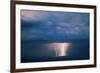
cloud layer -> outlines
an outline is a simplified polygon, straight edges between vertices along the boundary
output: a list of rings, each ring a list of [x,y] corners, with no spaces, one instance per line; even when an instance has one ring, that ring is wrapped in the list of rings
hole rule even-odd
[[[31,40],[37,39],[50,40],[48,39],[54,40],[58,40],[73,39],[88,38],[89,34],[89,13],[84,13],[68,12],[58,12],[50,11],[52,12],[48,11],[42,11],[26,10],[21,10],[21,27],[22,27],[21,31],[22,39]]]

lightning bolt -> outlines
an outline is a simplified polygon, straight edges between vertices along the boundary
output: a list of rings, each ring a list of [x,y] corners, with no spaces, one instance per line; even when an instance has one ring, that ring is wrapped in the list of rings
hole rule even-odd
[[[66,56],[66,52],[67,52],[70,46],[70,43],[51,43],[47,46],[54,51],[55,51],[55,55],[58,56]]]

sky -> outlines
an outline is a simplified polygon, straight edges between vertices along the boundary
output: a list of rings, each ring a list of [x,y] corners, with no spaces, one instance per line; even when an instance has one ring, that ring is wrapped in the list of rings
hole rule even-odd
[[[60,39],[63,40],[67,38],[65,37],[70,38],[86,38],[90,35],[88,35],[89,31],[89,14],[87,13],[77,13],[73,12],[75,13],[71,12],[57,12],[37,11],[27,10],[23,10],[21,11],[22,29],[22,39],[30,40],[33,39],[37,39],[48,40],[50,38],[57,40],[59,39],[60,41]],[[53,36],[54,35],[56,36]]]
[[[44,47],[43,46],[44,44],[56,42],[62,42],[73,43],[72,47],[75,48],[75,47],[78,48],[79,51],[78,52],[77,54],[86,57],[90,54],[88,53],[89,49],[89,13],[70,12],[63,12],[57,11],[59,12],[53,11],[46,11],[30,10],[21,10],[21,39],[22,49],[23,47],[22,52],[22,58],[27,58],[31,56],[32,59],[33,56],[31,55],[34,55],[34,58],[37,54],[36,53],[32,53],[31,51],[36,51],[34,52],[41,53],[38,57],[42,57],[40,56],[44,54],[42,53],[37,50],[37,47],[40,51],[40,47],[42,43],[42,50],[43,51],[44,51],[43,48],[46,48]],[[80,54],[79,49],[83,47],[79,47],[81,46],[86,46],[84,50],[84,52],[86,52],[87,55],[84,55]],[[73,52],[76,50],[70,50],[69,52],[69,56],[71,55],[72,57],[75,53]],[[31,49],[31,50],[30,52],[29,50],[29,48],[35,48],[35,49]],[[27,52],[29,51],[30,53],[31,54],[27,53]],[[30,43],[31,45],[31,46],[29,45]],[[83,52],[83,49],[81,49],[82,50]],[[26,52],[27,54],[26,56]],[[38,44],[38,47],[37,46]]]

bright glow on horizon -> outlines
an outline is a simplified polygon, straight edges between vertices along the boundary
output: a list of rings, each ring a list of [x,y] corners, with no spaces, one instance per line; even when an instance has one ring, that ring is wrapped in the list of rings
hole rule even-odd
[[[48,48],[49,48],[54,51],[55,51],[55,55],[58,56],[66,56],[66,52],[67,52],[70,46],[70,43],[50,43],[52,44],[48,44]]]

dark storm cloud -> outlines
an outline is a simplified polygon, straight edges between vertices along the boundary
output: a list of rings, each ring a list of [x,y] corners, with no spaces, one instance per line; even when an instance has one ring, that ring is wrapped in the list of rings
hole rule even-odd
[[[21,10],[21,20],[22,26],[21,24],[22,30],[22,39],[31,40],[37,39],[50,40],[48,39],[53,40],[51,39],[56,40],[63,40],[67,38],[88,38],[89,32],[89,14],[87,13],[83,13],[67,12],[58,12],[42,11],[36,11],[28,10],[30,11],[26,10]]]

